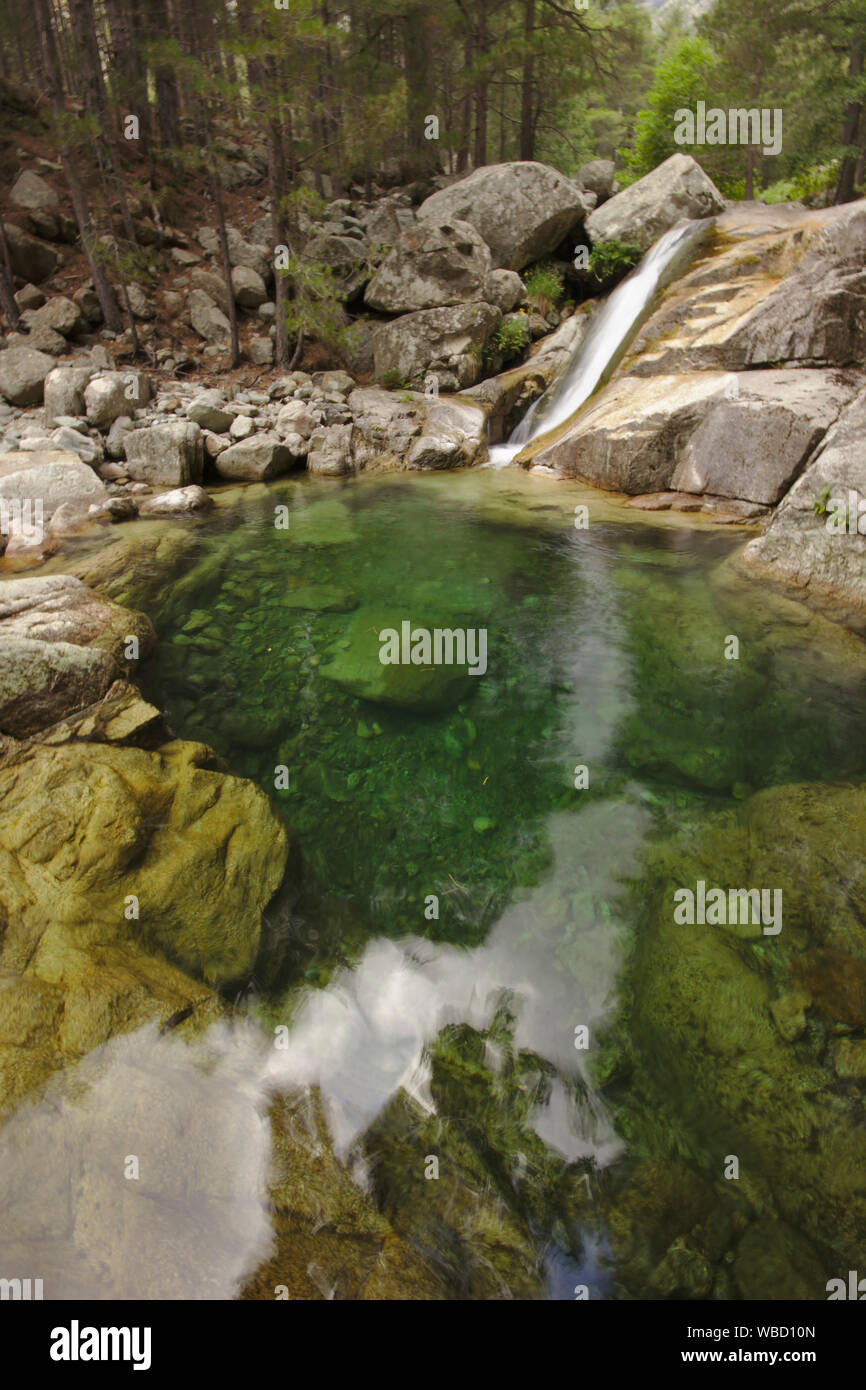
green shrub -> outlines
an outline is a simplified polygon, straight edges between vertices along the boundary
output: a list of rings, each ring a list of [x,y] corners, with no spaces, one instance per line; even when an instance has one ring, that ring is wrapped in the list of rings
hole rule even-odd
[[[410,388],[410,384],[398,369],[389,369],[384,372],[382,380],[384,387],[388,390],[405,390]]]
[[[499,355],[507,361],[521,354],[528,345],[530,340],[529,324],[525,315],[521,314],[515,317],[501,320],[491,337],[489,346],[491,355]]]
[[[611,240],[595,245],[589,255],[588,265],[589,271],[599,287],[608,288],[623,278],[641,259],[641,249],[633,244]]]
[[[550,262],[542,262],[532,267],[525,278],[528,302],[545,316],[551,307],[563,295],[563,276]]]

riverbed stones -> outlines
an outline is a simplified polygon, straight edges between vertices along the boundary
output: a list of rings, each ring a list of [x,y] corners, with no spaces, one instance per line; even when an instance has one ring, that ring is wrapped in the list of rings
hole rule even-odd
[[[218,434],[228,431],[235,416],[226,407],[225,393],[218,389],[208,389],[197,395],[187,408],[186,413],[189,419],[198,424],[201,428]]]
[[[90,423],[100,429],[108,429],[116,419],[146,405],[151,398],[152,391],[150,379],[143,373],[133,370],[123,372],[103,372],[91,379],[83,390],[86,415]]]
[[[78,417],[85,413],[84,391],[95,370],[94,366],[64,366],[53,368],[47,375],[44,382],[44,419],[49,426],[53,424],[58,416]]]
[[[139,513],[142,517],[155,516],[179,516],[211,510],[214,504],[208,493],[200,486],[192,484],[144,499],[139,508]]]
[[[378,311],[396,314],[460,304],[483,298],[491,267],[489,247],[473,226],[466,222],[456,220],[450,223],[421,222],[402,234],[365,289],[365,304]]]
[[[830,1043],[838,1024],[862,1030],[866,961],[863,788],[814,784],[772,787],[747,800],[737,813],[722,813],[706,826],[698,841],[669,843],[652,854],[646,892],[647,915],[639,933],[633,1024],[638,1067],[661,1086],[693,1133],[725,1133],[725,1153],[751,1154],[749,1200],[761,1216],[786,1220],[807,1242],[831,1242],[838,1260],[854,1260],[862,1238],[866,1204],[861,1178],[866,1152],[859,1099],[840,1096]],[[674,890],[711,874],[722,886],[785,884],[782,931],[760,955],[747,949],[728,926],[678,925],[674,919]],[[799,1033],[797,1010],[785,1009],[781,1031],[773,1006],[794,988],[810,1025],[794,1042],[784,1031]],[[818,1282],[811,1274],[797,1297],[825,1297],[826,1268]],[[752,1296],[770,1296],[768,1278],[751,1285]],[[716,1163],[713,1142],[706,1162]]]
[[[683,218],[701,219],[723,211],[726,201],[695,159],[682,152],[671,156],[649,173],[596,208],[586,219],[586,230],[593,243],[612,241],[638,246],[643,251],[648,250],[657,239]]]
[[[307,468],[310,473],[328,476],[339,476],[350,471],[351,449],[353,427],[350,423],[315,430],[310,437],[307,458]]]
[[[53,356],[32,347],[13,346],[0,351],[0,393],[10,404],[24,407],[40,404],[43,399],[44,380],[55,365]]]
[[[184,487],[191,483],[200,483],[203,471],[204,450],[200,427],[193,422],[174,419],[132,431],[125,436],[124,443],[128,473],[133,480],[153,486]]]
[[[302,463],[277,436],[266,432],[261,432],[228,447],[217,456],[215,465],[220,476],[231,481],[264,482],[281,475]]]
[[[439,223],[452,223],[455,219],[471,223],[490,248],[494,266],[516,271],[550,253],[566,235],[582,222],[588,210],[588,203],[579,185],[551,167],[535,161],[516,161],[483,167],[427,198],[418,209],[418,220]]]

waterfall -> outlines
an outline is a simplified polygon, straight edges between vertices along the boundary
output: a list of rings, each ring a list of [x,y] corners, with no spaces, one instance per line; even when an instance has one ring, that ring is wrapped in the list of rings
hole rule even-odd
[[[656,242],[634,270],[619,284],[595,315],[586,333],[559,376],[533,405],[505,443],[490,449],[489,466],[500,467],[510,462],[525,444],[558,427],[574,415],[611,371],[649,313],[657,291],[675,279],[689,259],[712,219],[680,221]]]

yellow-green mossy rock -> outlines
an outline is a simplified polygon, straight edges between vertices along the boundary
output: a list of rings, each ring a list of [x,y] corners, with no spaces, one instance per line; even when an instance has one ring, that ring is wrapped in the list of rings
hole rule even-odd
[[[250,975],[259,949],[262,913],[283,879],[287,855],[287,835],[264,794],[249,782],[207,768],[210,751],[200,744],[170,742],[157,751],[92,744],[20,747],[0,770],[0,924],[3,970],[18,973],[31,964],[42,979],[53,984],[62,976],[63,961],[71,943],[81,949],[126,942],[157,951],[187,971],[215,986]]]

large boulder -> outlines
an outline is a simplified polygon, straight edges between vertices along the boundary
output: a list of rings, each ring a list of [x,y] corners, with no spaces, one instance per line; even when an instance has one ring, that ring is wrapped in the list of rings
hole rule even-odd
[[[680,373],[711,368],[741,369],[788,363],[846,366],[866,359],[866,199],[840,207],[811,211],[783,206],[754,212],[749,205],[735,207],[716,220],[721,246],[674,282],[633,341],[627,369],[636,375]]]
[[[141,372],[131,370],[124,372],[109,371],[93,377],[85,387],[84,398],[86,414],[90,423],[100,429],[108,429],[117,418],[130,415],[134,410],[147,404],[151,396],[151,380]]]
[[[192,421],[171,420],[129,432],[124,439],[128,474],[135,480],[153,486],[182,487],[188,484],[201,482],[204,463],[204,448],[200,426]]]
[[[36,747],[23,752],[0,772],[0,910],[9,927],[3,947],[6,969],[21,969],[38,948],[45,967],[51,954],[60,961],[58,936],[83,947],[132,940],[157,950],[188,971],[215,984],[248,978],[258,955],[263,912],[282,880],[287,855],[286,834],[263,793],[250,783],[203,767],[210,754],[199,744],[169,743],[156,752],[107,744],[70,744],[58,747]],[[139,913],[133,921],[124,913],[133,894]]]
[[[55,365],[52,356],[32,348],[14,345],[0,352],[0,394],[11,404],[24,407],[38,404],[43,400],[44,380]]]
[[[533,161],[519,161],[483,167],[426,199],[418,210],[418,219],[440,223],[452,223],[457,219],[473,225],[490,248],[495,266],[517,270],[553,251],[561,240],[583,220],[588,210],[588,202],[578,185],[549,166]]]
[[[552,442],[527,447],[526,456],[565,475],[578,476],[601,486],[632,494],[674,490],[742,499],[761,504],[775,504],[799,473],[804,462],[859,387],[857,374],[805,370],[731,374],[707,372],[679,376],[621,377],[602,390],[576,418],[575,423]]]
[[[68,642],[40,642],[24,637],[5,637],[0,629],[0,733],[23,738],[55,723],[74,711],[99,701],[120,675],[120,668],[110,653]]]
[[[644,252],[663,234],[683,218],[700,219],[721,212],[725,206],[725,199],[692,156],[678,153],[671,156],[654,170],[596,208],[586,220],[586,230],[593,242],[616,241],[637,246]]]
[[[101,598],[71,575],[54,575],[5,581],[0,590],[0,732],[19,738],[32,734],[101,699],[134,658],[128,657],[130,637],[136,639],[140,659],[152,648],[156,637],[148,618]]]
[[[710,494],[766,504],[776,504],[800,472],[802,466],[856,392],[859,382],[852,374],[804,369],[797,371],[772,370],[736,376],[737,396],[714,405],[685,444],[669,484],[674,490]]]
[[[232,481],[251,481],[262,482],[281,475],[302,463],[302,459],[297,456],[276,437],[267,433],[258,433],[231,446],[219,454],[215,461],[215,466],[220,476]]]
[[[99,701],[120,675],[120,668],[108,652],[63,642],[51,642],[5,636],[0,628],[0,733],[22,738],[53,724],[75,711]]]
[[[4,223],[4,229],[9,250],[13,274],[28,282],[38,283],[53,275],[59,264],[59,256],[53,248],[27,234],[14,224]]]
[[[406,465],[412,469],[445,469],[471,466],[481,461],[486,451],[486,423],[484,410],[474,403],[452,397],[425,399],[425,418],[421,434],[412,442],[406,456]]]
[[[823,444],[777,510],[766,534],[748,543],[739,559],[753,572],[855,611],[861,620],[866,606],[866,456],[862,447],[866,422],[866,389],[856,397],[825,436]]]
[[[396,314],[453,305],[483,298],[491,266],[490,252],[486,243],[468,222],[440,223],[422,222],[403,233],[366,288],[364,302],[374,310]]]
[[[374,338],[374,363],[376,380],[383,381],[387,373],[396,373],[405,381],[422,383],[425,373],[434,363],[454,373],[458,385],[468,386],[478,379],[480,372],[480,356],[500,318],[499,311],[492,305],[478,301],[452,307],[419,311],[402,317],[377,329]]]
[[[63,503],[91,504],[103,502],[107,496],[105,484],[75,453],[61,450],[0,452],[0,506],[11,511],[22,504],[41,504],[44,520],[48,520]]]

